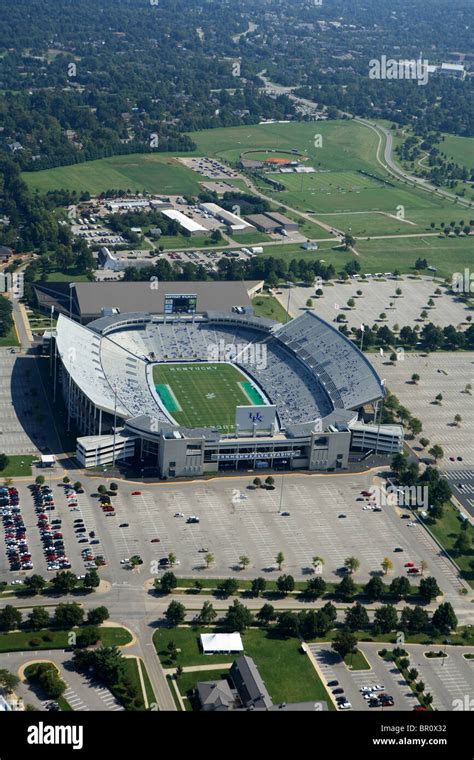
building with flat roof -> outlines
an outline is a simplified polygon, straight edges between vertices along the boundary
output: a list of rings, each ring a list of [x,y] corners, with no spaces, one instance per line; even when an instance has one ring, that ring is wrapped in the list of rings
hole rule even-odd
[[[197,222],[176,209],[164,209],[160,212],[168,218],[176,221],[189,235],[194,236],[205,234],[210,231]]]
[[[209,311],[232,312],[232,306],[238,305],[244,307],[247,313],[252,313],[251,299],[263,289],[263,280],[257,281],[224,281],[217,283],[213,281],[167,281],[156,283],[147,281],[131,282],[127,281],[115,282],[92,282],[70,283],[60,283],[38,282],[34,286],[39,308],[49,314],[52,305],[56,312],[68,316],[71,308],[72,318],[84,324],[102,317],[105,309],[116,309],[118,313],[146,312],[150,314],[164,314],[166,297],[175,296],[174,303],[178,304],[178,297],[195,296],[195,313],[200,314]]]
[[[228,211],[227,211],[214,203],[203,203],[199,206],[209,213],[227,226],[231,232],[247,232],[255,229],[251,224],[239,216]]]
[[[298,231],[298,223],[291,219],[278,212],[268,211],[263,215],[278,223],[280,227],[288,231]]]
[[[268,233],[276,232],[282,225],[276,221],[265,214],[254,214],[252,215],[248,215],[244,218],[261,232]]]

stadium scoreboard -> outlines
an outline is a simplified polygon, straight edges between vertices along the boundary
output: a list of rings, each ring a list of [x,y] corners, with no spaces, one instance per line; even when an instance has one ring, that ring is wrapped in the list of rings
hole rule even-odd
[[[197,294],[165,294],[164,303],[164,314],[192,314],[196,313],[197,303]]]

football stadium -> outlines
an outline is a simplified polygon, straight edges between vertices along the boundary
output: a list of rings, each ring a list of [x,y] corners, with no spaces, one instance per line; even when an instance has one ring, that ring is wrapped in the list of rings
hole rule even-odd
[[[107,465],[130,466],[161,478],[187,477],[229,471],[306,469],[332,472],[347,469],[351,458],[375,454],[391,455],[402,449],[403,427],[380,424],[384,385],[369,361],[345,335],[309,310],[283,324],[254,315],[250,300],[255,283],[174,283],[162,283],[152,311],[125,311],[113,306],[113,291],[108,287],[108,306],[101,306],[101,288],[93,289],[98,304],[87,303],[87,314],[102,314],[81,325],[81,313],[67,315],[65,309],[60,310],[54,341],[55,374],[66,404],[68,424],[78,431],[76,457],[83,467],[97,467]],[[150,283],[141,283],[132,300],[128,292],[127,307],[145,304]],[[220,311],[212,310],[213,302],[220,305]],[[123,299],[118,289],[117,304]],[[221,285],[227,289],[223,299]]]

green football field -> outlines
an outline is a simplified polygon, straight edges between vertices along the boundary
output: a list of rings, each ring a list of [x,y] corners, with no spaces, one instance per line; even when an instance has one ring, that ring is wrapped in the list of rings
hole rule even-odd
[[[266,404],[256,389],[234,365],[223,363],[203,363],[173,364],[158,364],[153,367],[153,379],[156,391],[165,407],[178,424],[188,427],[213,427],[223,432],[232,432],[235,428],[235,408],[239,405]]]

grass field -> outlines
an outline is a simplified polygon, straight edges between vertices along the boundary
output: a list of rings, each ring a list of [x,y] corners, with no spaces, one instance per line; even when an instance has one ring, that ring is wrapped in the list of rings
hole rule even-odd
[[[163,403],[178,424],[193,427],[214,427],[227,432],[235,429],[235,407],[239,405],[248,405],[256,403],[265,403],[254,387],[250,385],[247,378],[233,365],[224,363],[207,363],[201,362],[188,364],[158,364],[153,369],[153,378],[156,390]]]
[[[451,555],[459,567],[463,576],[470,584],[474,589],[474,569],[471,565],[474,559],[474,548],[462,554],[453,548],[456,540],[461,530],[461,522],[458,516],[457,510],[450,504],[444,505],[444,513],[442,518],[436,521],[434,525],[429,526],[430,530],[440,543]],[[471,524],[466,531],[471,540],[471,547],[474,540],[474,529]]]
[[[298,639],[282,639],[274,635],[272,631],[252,628],[247,630],[242,636],[245,654],[251,656],[256,664],[274,703],[316,700],[327,700],[327,693],[308,657],[300,652]],[[236,658],[231,655],[202,655],[199,646],[199,635],[214,629],[183,627],[170,629],[160,628],[155,632],[153,639],[157,653],[164,667],[175,667],[178,663],[184,666],[217,664],[231,662]],[[165,648],[172,639],[180,651],[177,661],[171,662]],[[220,672],[218,669],[213,677],[218,677]],[[180,691],[187,683],[180,684]],[[333,708],[328,699],[329,710]]]
[[[288,315],[286,311],[282,306],[277,299],[272,296],[268,296],[262,295],[263,296],[258,296],[251,300],[256,316],[265,317],[272,319],[279,322],[284,323],[288,320]]]
[[[0,347],[10,347],[18,346],[19,344],[18,336],[14,324],[11,328],[4,336],[0,336]]]
[[[68,644],[70,631],[53,629],[49,630],[43,629],[39,631],[16,631],[0,633],[0,652],[21,651],[29,651],[53,649],[64,649]],[[131,641],[130,634],[125,629],[116,627],[105,627],[100,630],[102,646],[123,646]]]
[[[453,135],[445,134],[443,141],[439,143],[438,147],[441,153],[445,153],[448,158],[454,160],[454,162],[461,166],[464,166],[470,169],[474,166],[474,138],[470,137],[462,137]]]
[[[3,470],[0,470],[0,478],[11,478],[23,476],[30,476],[32,472],[32,462],[38,457],[30,455],[8,455],[9,463]]]
[[[358,650],[353,654],[348,654],[344,661],[348,668],[353,671],[370,670],[370,666],[362,651]]]
[[[189,169],[168,154],[131,154],[111,157],[69,166],[59,167],[38,172],[26,172],[22,175],[31,189],[44,193],[52,189],[67,189],[79,192],[87,191],[95,195],[109,189],[135,190],[169,194],[194,194],[199,192],[200,175]]]

